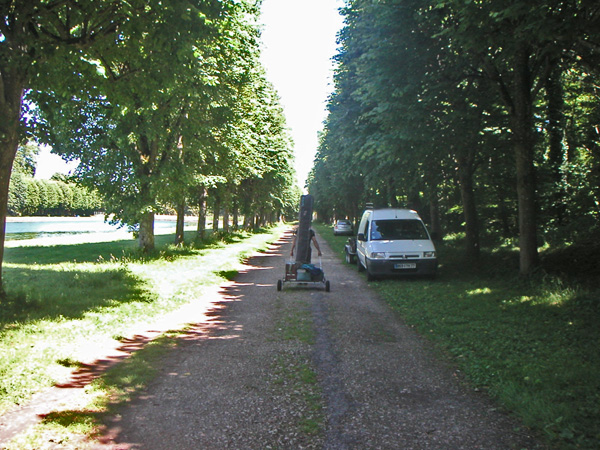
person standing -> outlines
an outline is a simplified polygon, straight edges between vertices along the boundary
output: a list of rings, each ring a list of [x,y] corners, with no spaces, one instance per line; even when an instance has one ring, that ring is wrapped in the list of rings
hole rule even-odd
[[[311,254],[312,252],[310,244],[312,242],[318,253],[319,258],[322,254],[319,245],[317,241],[314,230],[309,229],[309,240],[308,251],[306,257],[306,261],[301,261],[302,263],[309,264],[311,263]],[[292,258],[294,255],[294,251],[296,247],[298,234],[295,232],[290,255]]]

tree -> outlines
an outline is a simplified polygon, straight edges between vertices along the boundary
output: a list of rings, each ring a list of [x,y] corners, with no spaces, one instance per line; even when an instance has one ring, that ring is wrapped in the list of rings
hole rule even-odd
[[[114,34],[121,22],[125,20],[136,6],[135,2],[123,2],[116,0],[110,0],[99,2],[93,0],[49,2],[38,0],[24,1],[3,1],[0,5],[0,13],[2,17],[0,24],[0,109],[3,113],[3,117],[0,121],[0,299],[6,296],[2,283],[1,262],[3,258],[5,234],[5,226],[10,176],[17,149],[23,137],[23,125],[27,125],[31,116],[28,111],[29,105],[23,102],[25,92],[35,84],[37,77],[45,72],[49,64],[68,66],[68,60],[82,56],[76,52],[70,53],[64,50],[70,48],[76,49],[89,48],[99,44],[105,38]]]
[[[423,209],[429,203],[432,220],[439,215],[439,207],[447,208],[443,215],[451,228],[464,227],[467,255],[475,260],[479,249],[479,216],[494,226],[485,229],[512,238],[513,205],[517,204],[521,274],[528,275],[537,267],[538,228],[553,222],[547,213],[539,222],[538,202],[568,196],[569,174],[575,184],[590,186],[585,195],[595,193],[590,169],[596,164],[597,139],[589,132],[581,145],[579,129],[595,130],[586,119],[569,120],[570,105],[575,105],[566,89],[573,68],[585,67],[589,80],[598,70],[597,44],[600,9],[592,2],[501,1],[493,2],[385,0],[381,1],[352,0],[344,10],[346,24],[340,35],[341,48],[335,77],[336,89],[329,102],[329,113],[310,181],[310,191],[317,196],[316,209],[325,217],[353,214],[343,201],[347,192],[351,198],[372,201],[377,205],[402,205]],[[562,201],[585,209],[584,217],[597,216],[582,195],[576,202]],[[585,83],[586,94],[576,97],[580,100],[594,92],[593,83]],[[565,171],[571,154],[575,156],[568,175]],[[570,152],[569,137],[579,136],[571,141],[578,148]],[[505,181],[516,175],[515,189]],[[551,172],[553,183],[540,183]]]
[[[449,36],[454,45],[473,59],[481,74],[495,83],[509,119],[515,156],[519,219],[520,272],[525,275],[530,274],[538,264],[536,173],[534,165],[536,137],[534,111],[536,102],[542,89],[556,68],[557,61],[576,44],[582,47],[593,42],[589,30],[583,31],[581,16],[586,17],[585,23],[597,22],[600,13],[597,7],[584,2],[568,5],[561,1],[498,2],[492,5],[476,2],[457,1],[433,2],[448,12],[447,19],[442,32]]]
[[[189,129],[208,114],[203,110],[222,103],[217,95],[223,71],[219,71],[225,63],[219,50],[227,47],[233,31],[225,29],[231,15],[240,15],[245,6],[230,2],[200,2],[193,0],[172,0],[166,9],[161,1],[146,2],[144,10],[120,27],[118,38],[104,46],[93,48],[78,70],[89,81],[78,85],[78,94],[65,97],[54,91],[49,96],[39,92],[35,99],[42,105],[49,124],[56,151],[68,158],[78,158],[81,162],[75,174],[84,183],[95,186],[106,198],[107,206],[116,219],[138,231],[141,248],[149,252],[154,246],[153,225],[158,193],[168,186],[171,193],[181,185],[174,177],[167,181],[164,175],[173,174],[173,160],[177,158],[182,137],[187,138]],[[196,132],[206,129],[201,126]]]
[[[150,250],[153,246],[153,215],[163,204],[173,205],[181,219],[189,198],[210,188],[221,198],[226,211],[237,206],[237,187],[247,178],[258,178],[261,192],[253,199],[280,208],[283,202],[277,189],[287,190],[291,170],[289,150],[281,122],[271,111],[278,107],[258,61],[258,28],[254,19],[258,12],[251,2],[223,1],[172,0],[166,9],[161,1],[148,2],[143,13],[120,27],[118,36],[114,41],[92,49],[76,68],[69,96],[48,88],[32,95],[47,121],[46,130],[55,151],[66,157],[81,160],[75,175],[82,183],[95,187],[104,195],[108,209],[117,219],[138,231],[141,249]]]
[[[8,198],[7,210],[8,214],[15,215],[23,214],[25,207],[27,192],[27,179],[32,177],[35,173],[35,157],[39,151],[38,147],[35,144],[29,143],[19,147],[13,164],[14,168],[11,174]]]

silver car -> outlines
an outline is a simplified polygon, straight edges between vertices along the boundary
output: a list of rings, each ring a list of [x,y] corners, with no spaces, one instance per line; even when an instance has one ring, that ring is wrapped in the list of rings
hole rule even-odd
[[[337,220],[334,225],[333,228],[334,235],[352,235],[353,233],[353,229],[352,225],[350,221],[345,219],[343,220]]]

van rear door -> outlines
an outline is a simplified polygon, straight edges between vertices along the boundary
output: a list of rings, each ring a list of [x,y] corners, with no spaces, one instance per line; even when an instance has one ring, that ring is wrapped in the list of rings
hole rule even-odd
[[[357,263],[360,270],[361,266],[366,268],[366,260],[367,244],[369,232],[369,225],[370,221],[371,211],[365,211],[362,217],[358,228],[357,235],[356,247],[357,257]]]

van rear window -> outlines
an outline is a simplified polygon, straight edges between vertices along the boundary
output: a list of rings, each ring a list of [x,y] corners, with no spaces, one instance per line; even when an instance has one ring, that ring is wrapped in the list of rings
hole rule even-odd
[[[370,240],[428,240],[429,237],[424,225],[421,221],[410,219],[391,219],[387,220],[374,220],[371,225]]]

